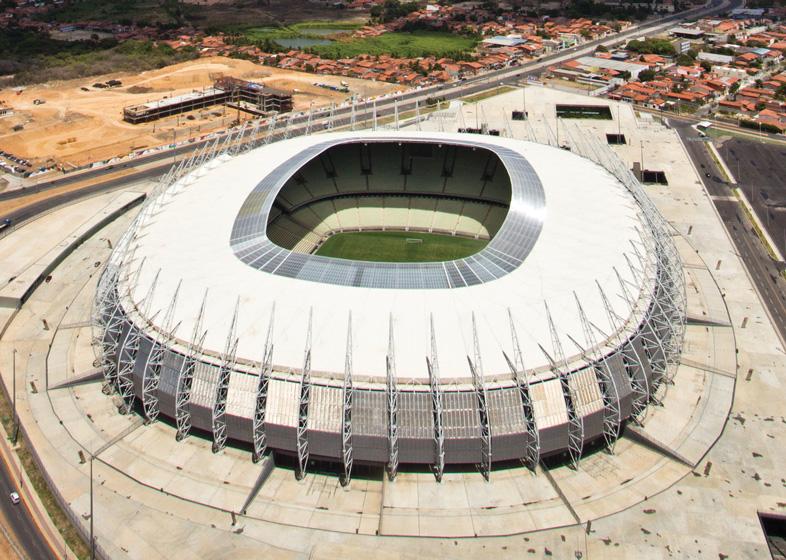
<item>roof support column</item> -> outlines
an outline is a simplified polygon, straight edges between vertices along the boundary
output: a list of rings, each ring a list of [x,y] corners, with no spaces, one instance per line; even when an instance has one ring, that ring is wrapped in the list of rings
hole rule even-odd
[[[259,377],[256,390],[255,407],[252,423],[252,436],[253,446],[252,459],[255,463],[261,460],[266,451],[266,441],[265,422],[269,382],[272,371],[273,337],[273,333],[275,309],[274,303],[271,310],[263,356],[259,373]]]
[[[205,311],[207,294],[206,290],[197,316],[186,356],[181,367],[177,382],[175,406],[176,423],[177,427],[176,440],[180,441],[189,435],[191,427],[190,398],[194,372],[196,367],[197,357],[201,351],[207,331],[202,331]]]
[[[301,481],[305,476],[307,470],[309,454],[307,434],[311,384],[310,383],[311,352],[312,340],[312,330],[313,308],[309,312],[309,316],[304,357],[304,362],[300,384],[300,391],[299,408],[297,432],[297,445],[298,469],[296,472],[296,478]]]
[[[397,474],[398,466],[398,392],[395,363],[395,350],[393,324],[393,317],[390,313],[389,323],[388,351],[386,357],[386,382],[388,438],[388,444],[389,456],[387,469],[389,480],[394,480]]]
[[[347,486],[351,479],[351,474],[353,462],[352,437],[352,426],[351,421],[353,396],[352,373],[352,352],[353,348],[352,335],[352,315],[350,310],[348,318],[344,380],[342,390],[342,447],[341,451],[343,467],[343,474],[340,480],[341,486]]]
[[[226,421],[226,414],[227,400],[230,377],[234,370],[236,363],[236,357],[239,340],[236,335],[239,306],[239,297],[235,306],[222,357],[217,383],[212,412],[212,427],[213,437],[212,452],[216,453],[225,447],[227,438]]]
[[[438,360],[433,317],[433,313],[430,317],[430,340],[431,356],[426,358],[429,377],[434,429],[435,458],[433,468],[434,474],[437,482],[441,482],[443,476],[445,463],[443,420],[442,401],[442,394],[440,385]]]
[[[540,345],[542,352],[549,362],[553,373],[559,379],[562,390],[568,417],[569,454],[572,468],[576,471],[583,451],[584,437],[584,430],[583,419],[579,415],[576,409],[576,401],[575,394],[568,381],[569,370],[566,358],[549,309],[548,305],[544,302],[552,344],[552,349],[555,355],[555,359]]]
[[[472,318],[474,360],[468,356],[467,357],[472,376],[473,384],[476,396],[478,413],[480,425],[481,458],[480,469],[481,473],[487,482],[490,478],[490,474],[492,459],[492,435],[488,416],[487,401],[487,394],[484,379],[475,316],[473,311]]]
[[[525,451],[525,460],[528,468],[534,472],[540,461],[540,446],[539,433],[532,403],[527,375],[516,329],[510,309],[508,311],[514,357],[512,361],[503,350],[503,355],[507,362],[518,388],[522,406],[523,417],[528,435]]]

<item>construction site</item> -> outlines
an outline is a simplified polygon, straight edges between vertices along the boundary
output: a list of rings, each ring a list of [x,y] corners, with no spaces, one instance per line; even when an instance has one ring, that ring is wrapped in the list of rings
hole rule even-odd
[[[284,113],[293,110],[293,97],[290,93],[258,83],[230,77],[221,77],[214,82],[213,86],[181,95],[164,98],[160,100],[123,108],[123,119],[127,122],[134,124],[144,123],[216,105],[223,105],[257,116],[267,116],[274,113]]]
[[[136,124],[123,120],[123,108],[142,105],[166,97],[170,99],[211,88],[223,77],[232,77],[270,89],[292,93],[292,112],[343,104],[349,94],[315,86],[313,74],[259,65],[251,61],[221,57],[207,57],[138,74],[117,73],[34,86],[0,91],[0,113],[7,108],[7,112],[0,120],[0,150],[29,163],[18,175],[52,168],[70,170],[128,155],[201,138],[234,122],[259,118],[256,114],[243,110],[233,110],[230,104],[208,106],[185,114],[175,114]],[[335,76],[323,76],[321,81],[339,87],[344,80],[353,94],[366,98],[389,94],[401,88],[395,84]],[[106,82],[111,79],[121,80],[122,87],[96,88],[91,84]],[[0,154],[0,161],[15,168],[21,164]],[[240,97],[240,105],[245,107],[248,101]],[[268,107],[275,107],[273,100],[268,102]]]

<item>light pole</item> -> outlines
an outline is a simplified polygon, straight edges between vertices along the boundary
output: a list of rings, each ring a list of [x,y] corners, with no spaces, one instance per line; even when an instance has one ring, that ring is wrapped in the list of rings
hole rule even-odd
[[[16,407],[16,359],[17,349],[14,347],[12,355],[12,375],[13,383],[12,381],[13,391],[12,399],[13,405],[13,433],[12,440],[13,444],[16,444],[18,435],[18,427]]]
[[[642,178],[643,180],[644,168],[644,153],[643,140],[640,140],[640,154],[641,168]]]
[[[95,560],[95,548],[94,525],[94,511],[93,488],[93,466],[94,456],[92,452],[90,455],[90,466],[89,464],[90,472],[90,556],[91,560]]]

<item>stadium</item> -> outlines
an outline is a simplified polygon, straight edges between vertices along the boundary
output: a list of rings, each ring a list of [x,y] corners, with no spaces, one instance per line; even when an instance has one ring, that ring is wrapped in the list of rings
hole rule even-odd
[[[149,200],[114,251],[97,287],[94,314],[95,336],[107,387],[122,396],[121,411],[172,422],[178,440],[192,433],[212,439],[214,453],[231,444],[249,448],[255,461],[270,453],[293,463],[300,478],[316,463],[332,465],[346,484],[358,465],[384,466],[392,479],[400,467],[431,469],[439,481],[446,468],[478,468],[487,479],[494,467],[521,461],[533,468],[549,457],[576,464],[589,449],[612,448],[627,422],[641,422],[650,403],[661,399],[681,351],[686,316],[682,267],[667,226],[634,179],[557,147],[499,137],[452,133],[377,131],[326,134],[290,139],[207,161]]]

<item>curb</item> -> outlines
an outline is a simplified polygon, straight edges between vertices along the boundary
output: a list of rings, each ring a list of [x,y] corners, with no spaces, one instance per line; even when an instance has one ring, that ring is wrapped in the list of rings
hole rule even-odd
[[[768,248],[776,257],[780,261],[786,260],[769,233],[755,210],[748,200],[743,190],[739,186],[738,180],[734,177],[714,144],[711,141],[706,143],[713,156],[719,164],[728,177],[731,182],[738,186],[733,189],[751,215],[758,229],[761,233]]]
[[[53,524],[46,509],[42,503],[18,457],[11,446],[6,431],[2,428],[2,444],[0,444],[0,455],[3,461],[8,468],[15,483],[21,474],[21,479],[17,490],[34,523],[55,557],[59,556],[58,551],[64,551],[66,555],[76,558],[76,554],[70,549],[62,536]],[[19,553],[14,542],[13,547]],[[26,558],[21,553],[19,557]]]
[[[734,241],[728,229],[710,195],[701,177],[697,168],[686,147],[682,138],[678,132],[674,130],[675,135],[700,184],[702,192],[707,199],[728,241],[734,255],[736,255],[747,278],[756,295],[758,300],[768,319],[771,327],[777,338],[785,348],[786,343],[777,327],[772,314],[769,308],[766,304],[759,289],[750,272],[747,264],[743,258],[739,255]]]

